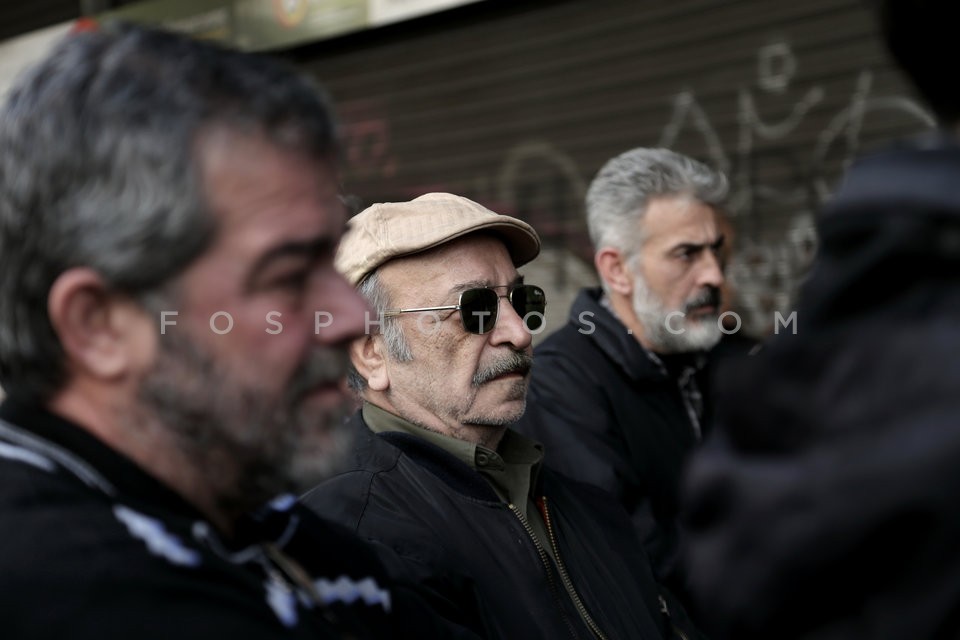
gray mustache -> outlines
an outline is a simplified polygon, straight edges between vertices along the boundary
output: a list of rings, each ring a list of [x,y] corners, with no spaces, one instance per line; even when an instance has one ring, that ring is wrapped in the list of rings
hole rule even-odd
[[[511,354],[485,368],[480,370],[473,376],[472,385],[476,387],[486,383],[502,375],[510,373],[519,373],[525,376],[529,371],[533,362],[532,356],[521,352],[511,352]]]
[[[709,305],[714,306],[719,308],[722,298],[720,290],[714,287],[707,287],[692,298],[686,301],[684,305],[684,312],[688,312],[700,307]]]

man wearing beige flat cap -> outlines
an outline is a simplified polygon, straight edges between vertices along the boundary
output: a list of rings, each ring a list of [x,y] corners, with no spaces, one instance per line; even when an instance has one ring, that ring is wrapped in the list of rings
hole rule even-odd
[[[363,537],[390,546],[404,561],[403,572],[448,596],[452,610],[493,638],[615,638],[648,639],[668,637],[672,625],[687,626],[683,612],[674,612],[653,577],[648,560],[625,512],[611,496],[543,469],[543,447],[509,428],[523,413],[532,358],[531,334],[542,326],[546,301],[542,289],[526,282],[517,269],[536,257],[541,247],[537,234],[528,224],[452,194],[431,193],[408,202],[375,204],[351,219],[336,258],[336,266],[372,305],[367,334],[352,343],[353,385],[364,403],[352,422],[359,435],[352,468],[309,492],[303,501],[320,514],[349,526]]]

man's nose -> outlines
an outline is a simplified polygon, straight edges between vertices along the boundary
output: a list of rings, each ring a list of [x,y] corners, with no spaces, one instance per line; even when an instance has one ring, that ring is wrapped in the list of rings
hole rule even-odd
[[[513,346],[515,350],[527,350],[532,343],[532,336],[524,320],[513,307],[506,296],[501,296],[498,302],[499,306],[498,317],[496,324],[490,335],[490,339],[493,344],[508,344]]]
[[[703,251],[704,257],[699,271],[697,284],[702,287],[707,286],[718,288],[722,286],[725,280],[724,271],[724,266],[719,255],[714,251]]]

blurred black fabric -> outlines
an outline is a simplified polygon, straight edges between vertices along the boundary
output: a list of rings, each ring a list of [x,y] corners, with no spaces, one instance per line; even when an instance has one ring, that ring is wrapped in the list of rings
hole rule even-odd
[[[716,638],[923,639],[960,637],[960,276],[960,147],[948,137],[927,137],[858,162],[820,219],[821,253],[797,307],[797,335],[783,331],[755,356],[732,363],[716,375],[718,428],[693,460],[686,479],[684,515],[689,535],[689,576]]]

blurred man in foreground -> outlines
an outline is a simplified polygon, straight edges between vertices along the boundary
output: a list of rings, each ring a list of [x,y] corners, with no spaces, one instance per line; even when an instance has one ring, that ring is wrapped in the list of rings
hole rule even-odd
[[[8,396],[0,409],[0,590],[5,638],[332,638],[431,637],[430,616],[387,578],[369,546],[320,521],[281,494],[323,479],[335,469],[349,443],[342,427],[347,342],[362,334],[365,303],[332,267],[345,219],[336,176],[337,142],[328,103],[312,84],[278,63],[135,27],[112,27],[69,37],[12,92],[0,118],[0,381]]]

